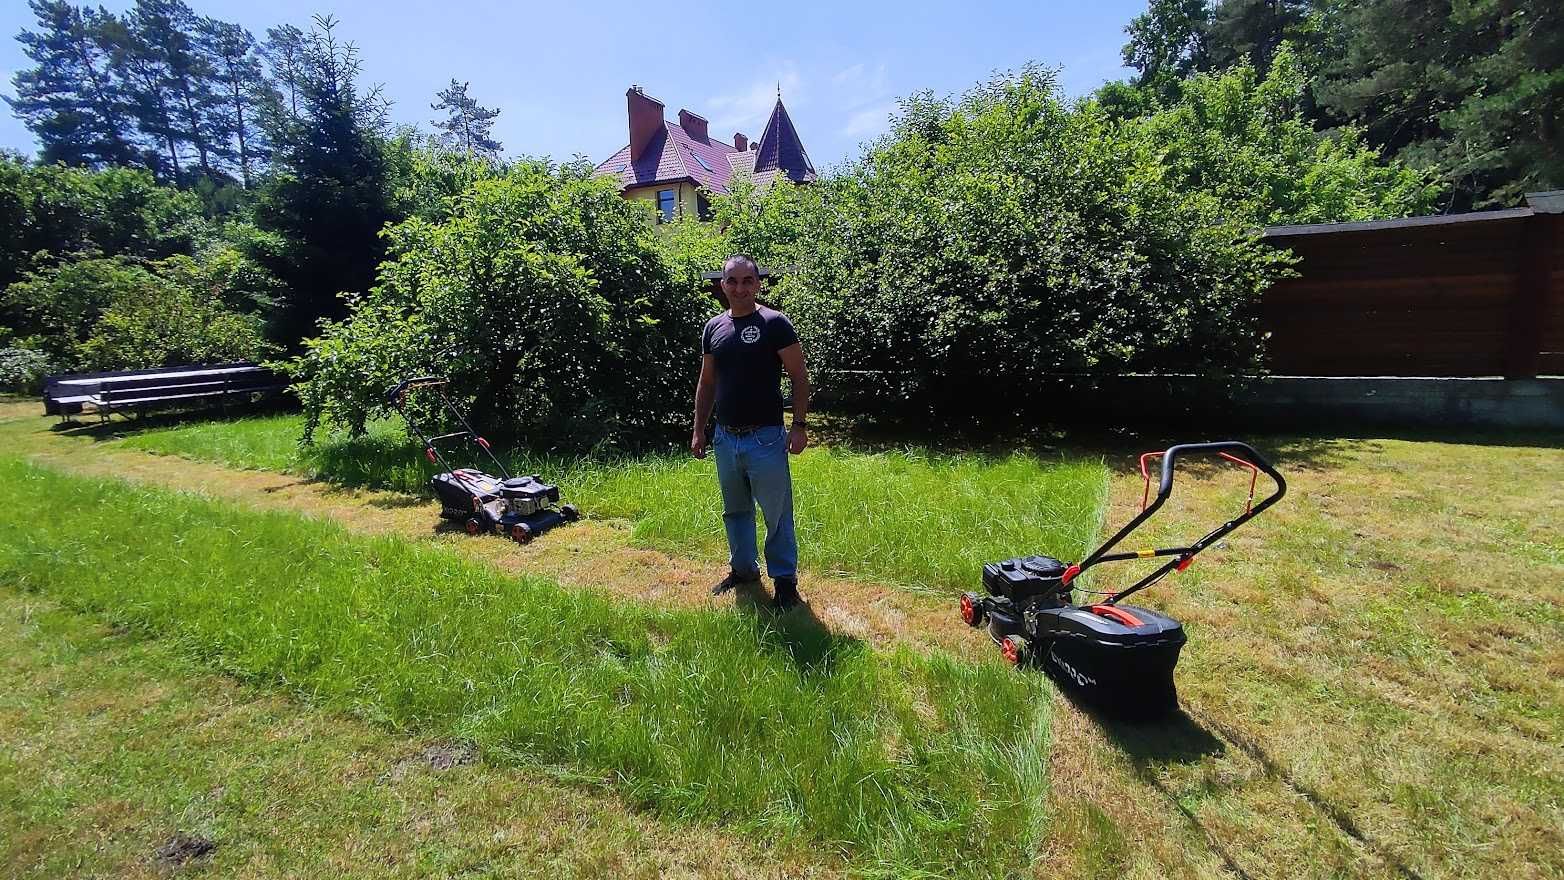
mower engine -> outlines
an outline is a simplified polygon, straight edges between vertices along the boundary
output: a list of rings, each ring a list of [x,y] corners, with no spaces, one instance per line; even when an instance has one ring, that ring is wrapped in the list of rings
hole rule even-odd
[[[574,507],[567,504],[557,510],[551,508],[560,498],[557,486],[541,482],[537,475],[500,478],[472,469],[463,468],[437,474],[431,478],[430,485],[441,503],[443,517],[464,522],[468,531],[475,534],[498,530],[523,543],[532,537],[563,522],[573,521],[578,515]]]

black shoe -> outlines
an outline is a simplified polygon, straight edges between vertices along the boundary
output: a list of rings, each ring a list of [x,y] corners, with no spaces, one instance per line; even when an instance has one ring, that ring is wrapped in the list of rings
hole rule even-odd
[[[774,582],[774,606],[779,610],[785,611],[798,606],[804,602],[799,594],[795,578],[776,578]]]
[[[741,574],[730,569],[729,574],[720,582],[711,589],[711,595],[717,596],[727,592],[739,585],[752,584],[758,584],[760,580],[759,571]]]

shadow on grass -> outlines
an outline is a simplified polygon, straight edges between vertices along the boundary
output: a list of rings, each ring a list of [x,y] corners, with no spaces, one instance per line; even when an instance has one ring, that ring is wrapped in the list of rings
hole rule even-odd
[[[150,412],[134,412],[127,414],[116,414],[104,421],[95,413],[78,414],[70,421],[55,421],[49,430],[59,436],[84,437],[100,442],[118,439],[148,431],[177,427],[197,423],[221,423],[269,415],[276,415],[296,411],[297,407],[289,401],[272,401],[249,403],[234,403],[221,408],[217,407],[169,408]]]
[[[1207,721],[1228,742],[1257,762],[1268,776],[1281,782],[1296,793],[1327,819],[1342,833],[1373,853],[1400,876],[1412,880],[1421,880],[1421,876],[1395,854],[1372,838],[1361,828],[1348,810],[1332,801],[1317,789],[1300,779],[1270,753],[1262,743],[1240,731],[1214,720]]]
[[[771,595],[758,584],[740,584],[733,589],[735,606],[740,612],[754,617],[762,649],[769,652],[786,654],[804,677],[831,676],[837,664],[845,658],[865,650],[864,644],[857,638],[832,632],[815,614],[812,607],[806,602],[786,611],[776,610]]]
[[[1231,873],[1242,880],[1251,880],[1252,876],[1240,864],[1221,838],[1158,775],[1159,768],[1172,764],[1180,765],[1195,763],[1207,757],[1219,757],[1226,753],[1227,745],[1220,738],[1180,708],[1164,718],[1132,721],[1113,718],[1076,699],[1068,689],[1057,688],[1071,703],[1100,727],[1109,741],[1128,755],[1137,778],[1156,791],[1199,832]]]
[[[1165,766],[1196,763],[1208,757],[1221,757],[1232,747],[1258,763],[1266,775],[1293,791],[1346,836],[1376,855],[1385,865],[1407,880],[1422,880],[1417,872],[1363,831],[1347,809],[1329,800],[1316,789],[1296,777],[1257,741],[1212,719],[1202,719],[1182,706],[1164,718],[1129,722],[1106,716],[1094,707],[1078,701],[1068,689],[1057,688],[1075,707],[1097,724],[1111,742],[1129,757],[1136,775],[1163,797],[1206,837],[1207,841],[1235,875],[1246,878],[1250,876],[1237,862],[1218,835],[1163,780],[1158,771]]]
[[[1349,449],[1377,451],[1385,440],[1446,443],[1491,447],[1564,449],[1564,431],[1418,427],[1333,421],[1326,430],[1287,430],[1264,424],[1223,426],[1182,421],[1127,423],[1121,427],[1057,422],[1015,428],[969,425],[904,425],[839,413],[812,415],[818,425],[813,430],[816,441],[856,451],[875,452],[913,448],[937,454],[957,453],[1000,457],[1018,451],[1049,457],[1081,458],[1104,461],[1114,472],[1139,472],[1138,455],[1178,444],[1232,439],[1251,443],[1277,467],[1328,468],[1342,464]]]

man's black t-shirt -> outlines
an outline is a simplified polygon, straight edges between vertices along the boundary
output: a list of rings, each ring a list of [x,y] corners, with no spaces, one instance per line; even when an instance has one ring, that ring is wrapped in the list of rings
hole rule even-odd
[[[716,400],[716,418],[720,424],[733,427],[779,425],[783,423],[783,401],[780,384],[781,363],[778,353],[799,340],[789,320],[776,310],[757,305],[756,312],[736,319],[724,312],[707,321],[702,336],[702,354],[714,355],[717,377]]]

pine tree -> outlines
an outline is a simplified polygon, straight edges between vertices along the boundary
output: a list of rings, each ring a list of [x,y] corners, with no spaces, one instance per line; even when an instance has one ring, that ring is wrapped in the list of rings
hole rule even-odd
[[[431,109],[447,111],[447,119],[433,121],[434,127],[443,133],[440,137],[443,142],[469,155],[478,154],[497,159],[502,148],[501,144],[493,139],[491,133],[494,119],[499,115],[500,110],[484,108],[466,93],[470,83],[457,81],[453,78],[448,87],[437,94],[439,101],[431,105]]]
[[[181,144],[185,142],[183,131],[176,123],[165,65],[135,34],[126,20],[109,15],[103,22],[102,43],[109,55],[111,73],[124,95],[130,116],[143,139],[156,145],[160,156],[152,164],[161,177],[177,184],[184,180]]]
[[[238,25],[205,18],[200,25],[202,50],[209,55],[217,80],[221,85],[222,102],[213,108],[210,127],[215,137],[224,141],[224,151],[236,160],[243,186],[250,187],[252,162],[265,158],[266,151],[260,137],[258,104],[264,99],[266,88],[260,56],[254,39],[248,31]]]
[[[270,64],[274,78],[279,85],[284,109],[295,120],[299,114],[299,102],[298,95],[306,38],[303,31],[291,24],[267,30],[268,41],[261,47],[261,52]]]
[[[208,124],[214,107],[223,101],[217,90],[216,76],[209,59],[196,45],[197,16],[182,0],[137,0],[127,20],[129,37],[147,65],[147,73],[161,77],[165,112],[173,129],[172,136],[194,146],[202,173],[213,176],[213,140]]]
[[[299,41],[295,77],[298,119],[290,122],[286,109],[292,102],[278,94],[281,124],[275,131],[272,173],[258,191],[255,206],[256,224],[285,241],[284,248],[254,254],[286,284],[287,293],[278,322],[279,337],[290,344],[318,332],[320,319],[341,320],[347,313],[339,292],[367,292],[386,246],[378,233],[391,216],[383,142],[386,131],[387,106],[377,88],[360,89],[361,64],[355,45],[337,41],[335,18],[316,16],[314,30]]]
[[[38,21],[38,32],[24,31],[17,37],[36,67],[18,72],[12,79],[18,97],[5,100],[42,143],[42,161],[81,165],[131,164],[138,158],[124,94],[109,73],[109,58],[102,45],[106,13],[75,8],[63,0],[31,0],[30,5]]]
[[[1564,187],[1564,53],[1564,9],[1554,0],[1529,0],[1476,4],[1411,0],[1368,0],[1341,10],[1345,47],[1325,68],[1316,85],[1323,104],[1342,117],[1364,126],[1371,140],[1410,163],[1437,169],[1452,186],[1449,210],[1517,205],[1525,192]]]

